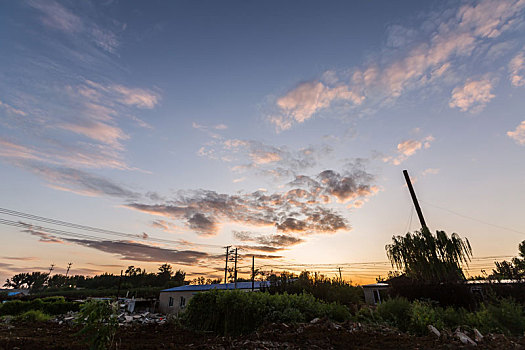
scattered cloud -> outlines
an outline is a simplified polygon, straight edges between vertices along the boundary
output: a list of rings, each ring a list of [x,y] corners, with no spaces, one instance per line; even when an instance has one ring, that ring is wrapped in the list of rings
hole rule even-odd
[[[158,94],[148,90],[136,88],[131,88],[121,85],[115,84],[105,89],[116,93],[118,97],[118,101],[126,105],[146,109],[151,109],[155,107],[158,103],[160,98]]]
[[[71,40],[81,40],[89,42],[95,45],[99,48],[110,53],[115,54],[120,44],[117,34],[107,28],[103,28],[85,16],[80,17],[71,10],[55,1],[42,2],[38,1],[30,1],[29,5],[35,9],[40,11],[40,19],[42,24],[48,28],[60,31],[70,36]]]
[[[276,252],[301,243],[304,242],[304,239],[288,234],[262,234],[254,233],[250,231],[233,231],[234,238],[242,242],[251,242],[259,244],[257,245],[241,246],[245,249],[262,251],[271,252]]]
[[[268,119],[275,125],[277,131],[282,131],[290,128],[294,122],[301,123],[311,118],[320,110],[327,108],[335,101],[340,100],[349,101],[356,106],[363,102],[364,97],[358,93],[349,89],[347,85],[339,85],[332,87],[326,85],[320,81],[313,81],[311,82],[305,82],[300,84],[281,98],[277,99],[276,104],[281,114],[272,116]]]
[[[522,121],[516,128],[514,131],[509,131],[507,132],[507,136],[508,136],[521,145],[525,145],[525,121]]]
[[[525,86],[525,52],[521,51],[523,52],[518,53],[515,57],[513,57],[508,66],[510,74],[510,80],[512,85],[517,87],[521,86]]]
[[[254,171],[260,174],[280,178],[293,176],[298,172],[311,168],[318,164],[319,160],[324,158],[332,152],[332,148],[327,145],[313,145],[297,150],[292,150],[285,146],[274,146],[258,141],[253,140],[225,139],[201,148],[197,154],[214,159],[219,159],[231,163],[237,163],[231,169],[236,172]]]
[[[490,92],[493,88],[493,83],[487,79],[480,80],[469,80],[462,86],[455,87],[452,92],[452,96],[449,105],[452,108],[458,108],[463,112],[469,111],[473,113],[479,112],[485,108],[486,104],[496,96]]]
[[[431,147],[431,143],[435,140],[433,136],[429,135],[422,139],[418,140],[414,139],[410,139],[400,142],[397,146],[397,156],[389,156],[383,157],[383,162],[389,162],[395,165],[399,165],[411,156],[415,154],[419,150],[423,149],[427,149]]]
[[[17,116],[21,116],[23,117],[27,116],[27,113],[8,104],[1,101],[0,102],[0,109],[2,109],[6,111],[7,113],[12,114]]]
[[[152,221],[151,226],[162,230],[166,232],[172,233],[176,233],[179,229],[178,226],[172,223],[165,220],[156,220]]]
[[[154,204],[135,202],[125,205],[126,207],[155,215],[161,216],[184,222],[188,228],[201,235],[213,235],[218,233],[221,224],[225,222],[232,222],[255,227],[275,228],[279,232],[287,233],[292,232],[308,234],[313,233],[331,233],[350,228],[345,218],[338,212],[327,206],[333,197],[338,203],[344,203],[359,199],[363,200],[377,192],[378,188],[371,185],[374,177],[364,171],[358,163],[354,168],[341,174],[331,170],[326,170],[313,177],[301,175],[295,177],[294,181],[287,185],[293,188],[287,191],[270,194],[260,191],[230,195],[207,190],[200,190],[184,192],[177,197],[160,204]],[[267,240],[264,244],[269,245]]]
[[[40,10],[42,15],[41,18],[42,23],[51,28],[70,33],[77,33],[84,29],[84,25],[81,19],[63,6],[53,1],[43,3],[36,1],[30,1],[29,4],[34,8]]]
[[[439,173],[440,171],[440,169],[436,168],[426,168],[422,173],[423,176],[430,175],[435,175]]]
[[[268,113],[268,119],[280,131],[288,129],[297,123],[302,123],[323,111],[327,110],[339,101],[350,101],[353,109],[360,107],[362,111],[369,111],[389,105],[405,93],[429,86],[435,86],[438,81],[448,84],[451,80],[447,73],[463,67],[464,59],[481,53],[475,49],[481,46],[488,47],[484,54],[488,54],[491,46],[502,43],[494,39],[523,26],[523,13],[525,2],[518,0],[486,0],[461,4],[456,8],[426,14],[427,20],[417,29],[394,25],[390,27],[387,43],[390,48],[383,51],[381,56],[376,59],[371,59],[362,67],[354,67],[338,74],[333,71],[326,72],[321,79],[300,83],[295,88],[276,100],[275,105],[276,112]],[[463,111],[474,111],[482,109],[494,96],[491,92],[493,83],[484,79],[479,81],[468,81],[464,86],[455,88],[449,105],[459,108]],[[521,67],[521,59],[518,55],[511,68],[511,72],[515,71],[514,67]],[[521,83],[520,77],[516,77],[516,83]],[[337,84],[331,88],[328,83]]]
[[[193,122],[192,125],[193,128],[201,131],[207,134],[214,139],[220,139],[223,137],[217,132],[222,131],[228,129],[228,126],[224,124],[220,124],[209,126],[204,125]]]

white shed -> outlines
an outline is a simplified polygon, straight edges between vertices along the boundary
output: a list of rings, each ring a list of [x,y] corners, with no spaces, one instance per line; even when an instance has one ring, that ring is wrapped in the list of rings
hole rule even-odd
[[[248,292],[252,291],[252,282],[238,282],[236,283],[199,285],[186,285],[167,289],[160,291],[159,304],[159,311],[166,314],[177,314],[185,308],[191,298],[197,293],[214,289],[221,290],[240,290]],[[264,288],[269,287],[269,282],[265,281],[255,281],[253,285],[253,291],[259,291]]]
[[[365,302],[370,305],[375,305],[380,304],[382,300],[381,299],[380,290],[385,290],[390,286],[386,283],[375,283],[373,284],[362,285],[362,286],[364,293],[365,298]]]

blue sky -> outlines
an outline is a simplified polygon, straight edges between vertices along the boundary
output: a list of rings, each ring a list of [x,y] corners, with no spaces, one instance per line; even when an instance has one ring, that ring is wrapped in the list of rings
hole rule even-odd
[[[475,256],[469,272],[476,275],[481,268],[490,269],[494,257],[512,257],[525,234],[523,220],[525,185],[525,38],[524,1],[401,1],[201,2],[128,2],[20,1],[0,4],[0,130],[1,208],[127,233],[123,235],[84,231],[18,217],[4,211],[0,218],[17,222],[19,227],[1,225],[3,244],[0,250],[0,278],[29,269],[45,270],[53,262],[61,273],[71,260],[77,273],[116,272],[129,264],[153,270],[165,261],[194,274],[221,275],[223,245],[237,245],[247,257],[256,253],[260,266],[319,270],[331,276],[342,265],[345,277],[356,282],[369,281],[388,270],[384,248],[392,236],[418,228],[401,170],[409,169],[430,228],[456,232],[470,240]]]

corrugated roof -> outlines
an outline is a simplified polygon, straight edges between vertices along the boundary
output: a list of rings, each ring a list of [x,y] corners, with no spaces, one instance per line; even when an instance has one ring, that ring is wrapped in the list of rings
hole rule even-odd
[[[186,291],[205,291],[213,289],[223,290],[244,289],[252,289],[252,282],[237,282],[236,288],[234,283],[222,284],[195,285],[186,285],[178,287],[175,287],[163,290],[161,292]],[[259,289],[262,287],[268,287],[270,282],[264,281],[254,281],[254,289]]]
[[[386,283],[372,283],[374,284],[369,284],[363,285],[360,287],[367,288],[377,288],[386,287],[390,286]]]

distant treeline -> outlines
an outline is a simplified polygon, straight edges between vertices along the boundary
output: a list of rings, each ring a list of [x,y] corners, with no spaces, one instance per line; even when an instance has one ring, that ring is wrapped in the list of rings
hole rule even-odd
[[[186,273],[181,270],[174,271],[171,265],[167,264],[163,264],[158,268],[158,272],[154,273],[149,273],[139,267],[129,266],[126,270],[123,276],[106,273],[100,275],[92,276],[75,275],[69,276],[58,274],[51,275],[47,273],[38,272],[22,273],[17,274],[6,280],[4,287],[8,287],[18,289],[28,289],[34,292],[38,292],[69,289],[117,289],[120,284],[121,291],[136,288],[151,287],[166,288],[184,285],[185,283]]]

